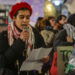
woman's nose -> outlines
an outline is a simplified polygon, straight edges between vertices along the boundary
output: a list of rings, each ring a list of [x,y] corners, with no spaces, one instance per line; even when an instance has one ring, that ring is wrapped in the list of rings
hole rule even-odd
[[[26,18],[24,18],[23,21],[26,22]]]

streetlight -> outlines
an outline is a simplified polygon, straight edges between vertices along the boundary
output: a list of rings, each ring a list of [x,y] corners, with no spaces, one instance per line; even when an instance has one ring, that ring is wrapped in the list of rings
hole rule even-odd
[[[52,0],[52,3],[56,6],[58,6],[64,3],[64,0]]]

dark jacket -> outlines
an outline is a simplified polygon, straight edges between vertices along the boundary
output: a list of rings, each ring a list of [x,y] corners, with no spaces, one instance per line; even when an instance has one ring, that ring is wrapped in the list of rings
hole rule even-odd
[[[67,39],[67,33],[65,29],[64,29],[62,30],[61,30],[54,41],[53,46],[55,48],[58,46],[71,46],[75,43],[73,42],[74,43],[69,42],[68,43],[66,37]]]
[[[13,45],[11,46],[8,45],[8,40],[7,35],[8,37],[7,32],[8,31],[3,31],[5,32],[1,32],[0,35],[0,75],[1,75],[2,72],[2,75],[17,75],[17,73],[18,69],[16,63],[15,65],[17,58],[19,61],[19,67],[20,67],[22,63],[25,59],[26,58],[22,56],[23,50],[24,52],[25,44],[20,38],[14,41]],[[36,29],[33,29],[34,34],[35,38],[35,42],[34,47],[36,48],[45,47],[45,44],[43,39],[40,34],[37,34],[39,33],[34,30]]]

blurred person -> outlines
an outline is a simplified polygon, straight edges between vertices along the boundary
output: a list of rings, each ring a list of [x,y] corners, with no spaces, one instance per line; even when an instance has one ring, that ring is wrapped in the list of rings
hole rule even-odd
[[[57,17],[57,22],[62,25],[66,24],[67,22],[67,17],[65,15],[61,15]]]
[[[47,19],[45,18],[43,18],[40,22],[39,20],[38,24],[37,24],[36,24],[35,28],[42,36],[46,45],[46,47],[52,47],[52,44],[51,44],[53,40],[54,34],[52,31],[46,29],[46,25],[47,21],[46,23]],[[38,25],[39,24],[39,28]]]
[[[61,24],[57,26],[61,29],[59,29],[59,32],[56,37],[54,41],[53,46],[54,54],[56,53],[56,55],[54,55],[52,65],[51,70],[50,71],[51,75],[55,75],[56,74],[57,75],[58,73],[57,58],[58,60],[57,55],[57,47],[62,46],[73,46],[74,44],[74,37],[70,36],[75,34],[72,33],[74,33],[75,27],[75,18],[74,14],[72,15],[68,18],[68,23],[65,22],[65,25],[63,21],[60,21]],[[71,20],[71,21],[70,22],[70,20]],[[64,24],[64,25],[63,26],[63,24]],[[61,26],[62,24],[62,27]],[[72,74],[71,73],[71,75],[72,75]],[[61,28],[60,28],[60,27],[61,27]]]
[[[63,28],[65,29],[61,30],[54,41],[54,47],[56,48],[58,46],[73,46],[75,41],[75,14],[72,14],[68,19],[67,23],[65,24]]]
[[[7,31],[4,31],[0,33],[0,75],[27,75],[27,72],[24,71],[20,72],[20,68],[23,62],[30,54],[32,50],[32,49],[36,48],[45,47],[45,44],[43,39],[41,35],[33,28],[31,26],[29,23],[30,21],[30,17],[32,14],[32,9],[30,5],[28,3],[24,2],[19,2],[21,3],[17,3],[13,5],[9,14],[12,20],[12,21],[10,24],[9,22],[8,29]],[[29,75],[34,75],[33,71],[31,71],[30,70]],[[38,74],[37,70],[35,75]]]
[[[39,30],[40,27],[40,29],[39,33],[41,34],[44,39],[44,41],[46,45],[47,48],[49,48],[53,46],[53,42],[55,38],[55,33],[53,32],[53,28],[55,25],[55,18],[53,17],[49,17],[51,18],[50,22],[49,21],[47,18],[44,18],[39,22],[39,28],[36,28]],[[52,50],[49,54],[49,56],[44,60],[46,61],[45,64],[44,64],[42,69],[43,75],[48,72],[49,75],[50,73],[49,72],[51,68],[53,58],[54,52],[53,48]],[[46,28],[46,26],[49,26],[49,29]],[[52,25],[50,25],[50,23],[51,22]],[[43,59],[42,61],[44,61]]]
[[[42,36],[46,45],[47,49],[48,48],[52,47],[52,43],[54,42],[52,42],[54,37],[54,33],[51,31],[46,29],[46,20],[47,22],[46,18],[43,18],[39,23],[38,21],[39,25],[39,27],[34,28],[37,30],[41,29],[39,30],[41,31],[38,31]],[[53,55],[53,51],[52,51],[47,58],[41,60],[44,61],[45,59],[45,62],[42,69],[42,74],[44,75],[44,74],[48,72],[46,71],[49,71],[51,66],[50,61],[51,57],[50,57],[52,53]],[[38,26],[37,24],[36,25]]]
[[[51,16],[49,16],[46,21],[46,29],[52,31],[56,36],[57,34],[60,30],[60,26],[57,25],[55,17]]]
[[[61,15],[57,17],[56,22],[56,28],[59,28],[57,29],[62,30],[65,23],[66,25],[67,21],[67,17],[65,15]]]
[[[46,29],[49,30],[53,30],[54,27],[56,22],[55,19],[55,17],[51,16],[49,16],[46,21]]]
[[[51,30],[46,29],[46,27],[48,23],[46,22],[48,22],[46,18],[44,19],[42,19],[41,22],[40,26],[42,30],[41,29],[40,33],[44,39],[46,46],[47,47],[52,47],[53,40],[54,36],[54,32]]]
[[[41,26],[40,28],[41,23],[41,19],[42,21],[43,17],[38,17],[38,18],[35,25],[35,29],[39,32],[41,31]]]

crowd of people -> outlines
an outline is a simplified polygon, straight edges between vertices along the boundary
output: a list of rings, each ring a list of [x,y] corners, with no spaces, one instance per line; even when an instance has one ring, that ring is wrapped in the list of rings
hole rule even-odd
[[[2,31],[0,34],[0,75],[45,75],[48,71],[49,75],[58,75],[57,72],[58,72],[57,67],[57,47],[60,46],[74,46],[75,40],[75,34],[74,36],[75,28],[75,14],[70,15],[68,18],[64,15],[59,15],[56,19],[54,16],[50,16],[46,18],[44,17],[39,17],[36,22],[35,27],[33,27],[29,24],[30,20],[30,16],[32,15],[32,9],[30,5],[28,3],[24,2],[19,2],[21,3],[17,3],[13,5],[9,14],[9,15],[12,20],[11,24],[10,22],[6,30]],[[23,62],[26,58],[30,56],[31,51],[34,49],[40,48],[41,47],[48,48],[52,48],[52,50],[49,54],[48,57],[46,57],[39,60],[43,63],[44,63],[43,68],[42,66],[41,74],[40,72],[36,70],[26,71],[20,71],[20,68]],[[70,70],[67,74],[68,75],[73,75],[75,74],[74,70]],[[54,60],[53,62],[55,56],[56,61],[55,64],[56,69],[52,67]]]

